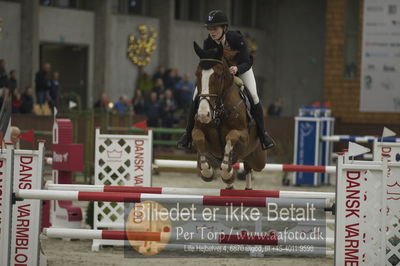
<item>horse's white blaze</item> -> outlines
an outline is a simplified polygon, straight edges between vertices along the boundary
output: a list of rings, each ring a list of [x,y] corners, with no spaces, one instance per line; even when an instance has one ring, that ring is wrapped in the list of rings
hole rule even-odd
[[[202,70],[201,87],[201,94],[209,94],[209,83],[210,77],[214,72],[215,71],[211,68],[207,70]],[[204,117],[211,112],[209,103],[207,102],[209,101],[202,100],[199,104],[198,114],[200,118]],[[209,97],[205,97],[208,99],[209,99]]]

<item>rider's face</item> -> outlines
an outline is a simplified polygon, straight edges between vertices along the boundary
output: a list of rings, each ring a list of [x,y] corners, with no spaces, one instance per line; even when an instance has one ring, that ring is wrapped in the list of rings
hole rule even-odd
[[[216,27],[207,27],[207,29],[210,35],[213,40],[219,40],[222,36],[224,31],[223,27],[219,26],[214,26]]]

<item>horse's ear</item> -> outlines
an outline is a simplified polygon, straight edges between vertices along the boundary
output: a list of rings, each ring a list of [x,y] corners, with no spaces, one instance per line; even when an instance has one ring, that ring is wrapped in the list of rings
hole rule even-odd
[[[194,41],[193,43],[194,45],[194,49],[199,58],[203,58],[204,53],[203,49],[201,49],[199,45]]]
[[[222,43],[221,42],[218,46],[217,51],[217,59],[222,59],[224,51]]]

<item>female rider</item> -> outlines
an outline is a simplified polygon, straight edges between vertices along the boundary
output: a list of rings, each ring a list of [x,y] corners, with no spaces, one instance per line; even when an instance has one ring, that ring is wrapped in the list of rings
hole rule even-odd
[[[231,50],[238,51],[235,60],[238,64],[229,68],[231,74],[239,76],[243,80],[244,84],[248,89],[253,99],[253,106],[251,107],[251,111],[257,126],[257,131],[263,150],[274,147],[275,143],[265,130],[264,125],[264,120],[262,107],[257,94],[256,84],[254,74],[252,68],[252,57],[249,53],[248,49],[242,34],[238,31],[234,31],[228,30],[228,20],[226,15],[220,10],[212,10],[209,14],[205,25],[209,33],[208,38],[204,41],[203,48],[205,50],[213,49],[218,47],[218,45],[222,43],[224,47],[227,47]],[[186,133],[182,136],[178,143],[178,147],[187,149],[191,148],[192,142],[191,133],[195,122],[194,117],[197,110],[195,100],[197,93],[197,88],[196,88],[191,106],[186,129]]]

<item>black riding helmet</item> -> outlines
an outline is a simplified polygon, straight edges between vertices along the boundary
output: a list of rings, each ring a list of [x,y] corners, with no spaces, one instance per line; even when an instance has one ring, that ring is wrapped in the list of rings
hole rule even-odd
[[[227,16],[220,10],[213,10],[209,12],[205,25],[206,27],[223,26],[228,26],[229,24],[229,22]]]

